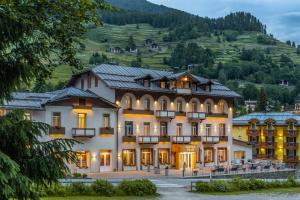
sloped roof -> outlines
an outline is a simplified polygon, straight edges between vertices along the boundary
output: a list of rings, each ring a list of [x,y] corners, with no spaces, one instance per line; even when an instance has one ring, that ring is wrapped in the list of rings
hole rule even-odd
[[[115,65],[106,64],[102,64],[93,68],[91,71],[102,80],[103,80],[105,84],[109,87],[114,89],[139,90],[147,91],[152,92],[159,92],[176,93],[175,90],[164,89],[156,86],[153,83],[151,87],[146,87],[136,82],[136,79],[141,77],[148,76],[154,77],[152,80],[159,80],[165,77],[169,79],[186,73],[188,72],[175,73],[168,71],[157,70],[141,68],[121,66]],[[198,80],[200,84],[206,84],[211,83],[211,93],[200,89],[197,91],[193,91],[193,94],[212,96],[233,97],[240,97],[240,95],[226,87],[215,81],[212,81],[208,79],[191,74],[190,74],[194,79]],[[70,80],[69,85],[73,85],[78,76],[76,75]]]
[[[264,124],[265,120],[274,120],[276,124],[280,125],[281,124],[285,124],[286,126],[286,121],[292,119],[293,119],[298,122],[297,123],[299,126],[300,122],[300,116],[291,113],[285,112],[255,112],[247,115],[241,116],[233,119],[233,124],[236,125],[246,125],[248,124],[250,120],[254,119],[258,120],[258,124]]]
[[[8,101],[4,101],[4,102],[0,107],[2,107],[8,109],[18,109],[39,110],[43,110],[45,104],[61,100],[66,98],[73,97],[95,98],[96,98],[105,103],[108,104],[113,107],[117,106],[113,103],[108,101],[90,91],[85,91],[77,88],[71,87],[64,89],[50,92],[42,93],[20,92],[18,92],[12,93],[12,99]]]

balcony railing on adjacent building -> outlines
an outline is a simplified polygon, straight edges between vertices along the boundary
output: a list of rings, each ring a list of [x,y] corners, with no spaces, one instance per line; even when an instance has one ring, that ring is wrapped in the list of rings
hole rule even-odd
[[[284,148],[289,149],[297,149],[299,145],[297,144],[299,143],[293,142],[286,142],[288,143],[284,143]]]
[[[172,139],[172,143],[177,144],[189,144],[191,141],[191,136],[173,136]]]
[[[72,131],[72,136],[75,137],[86,137],[90,138],[95,136],[95,128],[73,128]]]
[[[213,144],[218,143],[222,140],[220,140],[220,136],[202,136],[202,142],[208,144]]]
[[[259,131],[256,129],[248,129],[247,131],[247,135],[250,136],[258,136],[259,135]]]
[[[258,145],[259,147],[264,148],[276,148],[277,144],[277,142],[259,142]]]
[[[55,135],[55,134],[64,135],[65,133],[65,127],[50,127],[49,130],[49,134],[52,135],[50,134]]]
[[[132,135],[126,135],[128,136],[123,136],[122,138],[123,142],[136,142],[136,136]]]
[[[297,163],[299,160],[298,156],[284,156],[283,162],[284,161],[286,163]]]
[[[155,144],[159,143],[159,136],[139,136],[138,138],[138,142],[141,144]]]
[[[113,135],[114,133],[114,128],[108,127],[103,127],[99,129],[99,134],[102,135]]]
[[[170,142],[170,136],[166,135],[163,135],[159,136],[159,142]]]
[[[156,111],[156,117],[162,119],[174,119],[176,115],[176,112],[174,111]]]
[[[204,120],[206,116],[205,113],[197,112],[188,112],[187,114],[187,118],[191,121],[200,121]]]
[[[284,132],[284,136],[287,137],[297,137],[298,133],[298,130],[285,130]]]
[[[271,137],[276,136],[277,132],[276,130],[264,130],[263,133],[264,136]]]

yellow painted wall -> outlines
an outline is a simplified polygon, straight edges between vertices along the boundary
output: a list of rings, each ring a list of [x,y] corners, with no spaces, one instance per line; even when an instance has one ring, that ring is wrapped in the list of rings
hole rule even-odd
[[[248,141],[248,138],[247,133],[248,127],[246,126],[233,126],[233,138],[236,139],[244,141]],[[239,137],[240,136],[242,137]]]

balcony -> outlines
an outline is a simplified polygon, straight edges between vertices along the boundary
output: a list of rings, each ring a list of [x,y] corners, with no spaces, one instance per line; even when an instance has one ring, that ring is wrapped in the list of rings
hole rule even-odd
[[[284,136],[287,137],[297,137],[298,133],[298,131],[296,130],[285,130],[284,132]]]
[[[220,141],[227,142],[228,140],[228,136],[218,136],[220,137]]]
[[[186,116],[186,113],[182,111],[180,112],[175,112],[175,116],[179,116],[184,117]]]
[[[176,89],[178,94],[191,94],[192,92],[191,88],[178,88]]]
[[[248,129],[247,131],[247,135],[250,136],[254,136],[255,137],[259,135],[259,131],[256,129]]]
[[[277,132],[276,130],[264,130],[263,133],[264,136],[268,137],[272,137],[276,136]]]
[[[92,110],[92,106],[90,105],[73,105],[73,109],[86,110]]]
[[[103,127],[99,129],[99,134],[102,135],[113,135],[114,133],[114,128],[108,127]]]
[[[258,146],[262,148],[266,148],[271,149],[276,148],[277,144],[276,142],[260,142],[259,141]]]
[[[75,137],[84,137],[91,138],[95,136],[95,132],[96,132],[94,128],[73,128],[72,131],[72,136]]]
[[[266,154],[265,157],[267,159],[273,160],[277,160],[277,156],[275,155],[270,154]]]
[[[174,111],[156,111],[156,117],[162,120],[165,119],[170,120],[175,118],[176,114],[176,112]]]
[[[283,162],[288,163],[297,163],[299,161],[298,156],[284,156]]]
[[[159,135],[159,142],[170,142],[170,136],[165,135],[161,135],[160,137]]]
[[[136,136],[130,135],[126,136],[123,136],[122,139],[123,142],[130,142],[130,143],[134,142],[135,144],[136,140]]]
[[[142,110],[128,109],[124,109],[123,112],[123,114],[129,114],[144,115],[154,115],[154,111],[152,110]]]
[[[247,142],[249,143],[247,144],[254,145],[258,145],[258,141],[256,140],[252,140]]]
[[[191,141],[194,142],[201,142],[201,136],[198,136],[194,135],[196,136],[191,136]]]
[[[228,118],[228,113],[206,113],[206,117],[210,117],[223,118]]]
[[[159,136],[139,136],[138,139],[139,144],[155,144],[159,143]]]
[[[206,116],[205,113],[195,112],[188,112],[187,114],[187,118],[191,121],[198,121],[196,122],[204,120]]]
[[[63,135],[65,134],[65,127],[50,127],[49,130],[49,135],[54,134],[52,135],[56,134]]]
[[[202,136],[202,139],[203,143],[208,144],[215,144],[220,142],[220,136]]]
[[[172,143],[177,144],[189,144],[191,141],[191,136],[173,136],[172,139]]]
[[[287,142],[289,143],[284,143],[284,148],[294,150],[298,148],[298,143],[292,142]]]

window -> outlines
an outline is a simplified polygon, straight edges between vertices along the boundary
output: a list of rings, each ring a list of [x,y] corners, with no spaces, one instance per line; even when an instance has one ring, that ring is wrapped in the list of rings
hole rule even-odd
[[[159,149],[159,164],[164,165],[169,164],[169,150],[167,149]]]
[[[198,136],[198,123],[194,122],[193,122],[191,126],[192,126],[192,136]]]
[[[88,168],[88,156],[89,152],[83,151],[78,151],[80,152],[76,152],[77,162],[77,166],[80,168]]]
[[[52,115],[52,126],[55,127],[59,127],[57,128],[61,127],[61,113],[59,112],[53,112]]]
[[[128,150],[123,150],[123,165],[126,166],[135,166],[136,164],[135,155],[135,151],[134,149],[130,149]]]
[[[219,124],[219,136],[225,136],[226,134],[226,125],[222,123],[223,124]]]
[[[227,149],[225,148],[219,148],[218,151],[218,161],[221,162],[226,162],[227,160],[227,152],[226,154]]]
[[[240,160],[245,159],[245,151],[234,151],[234,159],[236,160]]]
[[[250,126],[251,130],[256,130],[256,123],[252,122],[251,124],[250,122]]]
[[[176,81],[172,81],[170,84],[170,89],[175,89],[176,87]]]
[[[182,123],[177,123],[176,128],[176,136],[182,136]]]
[[[225,109],[224,102],[220,102],[219,105],[220,109],[220,113],[225,113]]]
[[[110,114],[103,114],[103,127],[106,128],[110,127]]]
[[[150,165],[152,165],[152,150],[150,149],[142,149],[141,152],[142,156],[140,157],[142,157],[141,162],[142,165],[147,165],[145,166]]]
[[[162,136],[164,136],[168,135],[168,131],[167,133],[168,129],[167,131],[168,127],[168,126],[167,122],[161,122],[160,125],[160,135]]]
[[[92,77],[90,76],[88,76],[88,88],[91,88]]]
[[[294,122],[289,122],[288,125],[288,130],[294,130]]]
[[[133,135],[133,122],[131,121],[126,121],[125,124],[125,136]]]
[[[28,112],[25,112],[24,115],[24,119],[27,120],[32,120],[32,114]]]
[[[145,110],[149,110],[148,111],[150,110],[150,99],[148,98],[146,98],[144,104]]]
[[[177,112],[183,112],[183,104],[181,100],[177,101]]]
[[[85,106],[86,104],[86,99],[82,98],[79,98],[79,105],[81,106]]]
[[[211,104],[212,103],[208,102],[206,104],[206,113],[212,113],[212,109]]]
[[[211,136],[211,124],[206,124],[206,136]]]
[[[149,122],[145,122],[144,125],[144,136],[150,136],[150,123]]]
[[[0,109],[0,117],[1,117],[5,115],[4,110],[5,109]]]
[[[144,87],[150,87],[150,80],[146,79],[144,81]]]
[[[160,88],[166,88],[166,82],[165,81],[161,81],[160,84]]]
[[[211,86],[207,85],[205,87],[205,91],[210,92],[211,90]]]
[[[272,123],[268,123],[267,126],[267,130],[272,130],[273,128],[273,127]]]
[[[86,114],[84,113],[78,113],[78,128],[86,128]]]
[[[98,87],[98,79],[99,78],[95,77],[94,82],[95,87]]]
[[[164,98],[161,102],[161,109],[162,111],[166,111],[167,109],[167,100],[165,99]]]
[[[204,162],[206,163],[213,162],[214,161],[213,156],[213,149],[204,149]]]
[[[125,105],[126,109],[132,109],[132,100],[130,96],[126,96],[125,99]]]
[[[81,89],[84,90],[84,79],[81,79]]]
[[[192,102],[192,112],[195,112],[193,113],[198,112],[198,109],[197,102]]]

